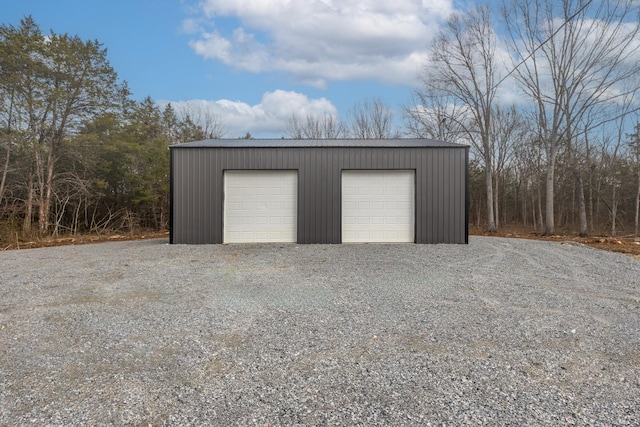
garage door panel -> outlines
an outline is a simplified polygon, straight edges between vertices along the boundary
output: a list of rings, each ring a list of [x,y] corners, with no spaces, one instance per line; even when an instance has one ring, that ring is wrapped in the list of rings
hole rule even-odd
[[[415,242],[415,172],[411,170],[355,170],[342,172],[342,242]]]
[[[261,171],[225,171],[224,180],[225,201],[224,206],[224,241],[228,243],[259,242],[297,242],[297,171],[281,171],[263,170]]]

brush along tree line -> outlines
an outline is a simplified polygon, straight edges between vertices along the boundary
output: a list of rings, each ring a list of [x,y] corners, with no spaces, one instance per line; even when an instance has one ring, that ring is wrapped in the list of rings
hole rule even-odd
[[[556,232],[637,234],[640,199],[640,128],[638,124],[640,57],[638,6],[633,1],[537,0],[513,0],[500,10],[499,25],[488,6],[475,6],[465,13],[453,15],[435,38],[411,101],[403,107],[404,129],[391,129],[391,110],[377,99],[356,104],[343,123],[336,117],[292,117],[285,133],[292,137],[427,137],[471,145],[469,195],[470,221],[492,231],[504,226],[524,226],[548,235]],[[98,42],[52,32],[45,35],[29,16],[18,27],[0,25],[0,240],[69,234],[129,232],[139,230],[162,230],[168,228],[169,178],[169,144],[219,137],[225,133],[219,117],[165,107],[161,109],[149,97],[137,103],[108,61],[106,49]]]

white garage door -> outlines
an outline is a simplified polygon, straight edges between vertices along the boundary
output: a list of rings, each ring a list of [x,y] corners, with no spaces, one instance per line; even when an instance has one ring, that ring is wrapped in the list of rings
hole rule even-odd
[[[224,171],[224,241],[228,243],[261,242],[297,242],[297,171],[268,171]]]
[[[411,170],[367,170],[365,171],[343,171],[342,178],[342,242],[414,242],[415,192],[415,172]]]

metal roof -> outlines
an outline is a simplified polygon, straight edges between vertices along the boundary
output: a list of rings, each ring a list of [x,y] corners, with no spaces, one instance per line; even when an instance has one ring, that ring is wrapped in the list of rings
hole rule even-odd
[[[171,148],[223,148],[227,147],[234,148],[284,148],[307,147],[349,147],[372,148],[411,148],[415,147],[452,148],[461,148],[469,146],[437,140],[427,139],[408,139],[401,138],[397,139],[252,139],[248,140],[244,139],[212,139],[172,145]]]

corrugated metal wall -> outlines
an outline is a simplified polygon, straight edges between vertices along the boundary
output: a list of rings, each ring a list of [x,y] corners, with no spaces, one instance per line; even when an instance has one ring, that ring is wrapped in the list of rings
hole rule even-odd
[[[286,148],[227,148],[209,147],[203,148],[179,147],[171,149],[171,243],[223,243],[223,170],[288,169],[298,170],[298,243],[341,243],[341,171],[351,169],[414,169],[416,173],[416,210],[415,243],[468,243],[467,186],[468,147],[438,147],[400,148],[314,147]]]

